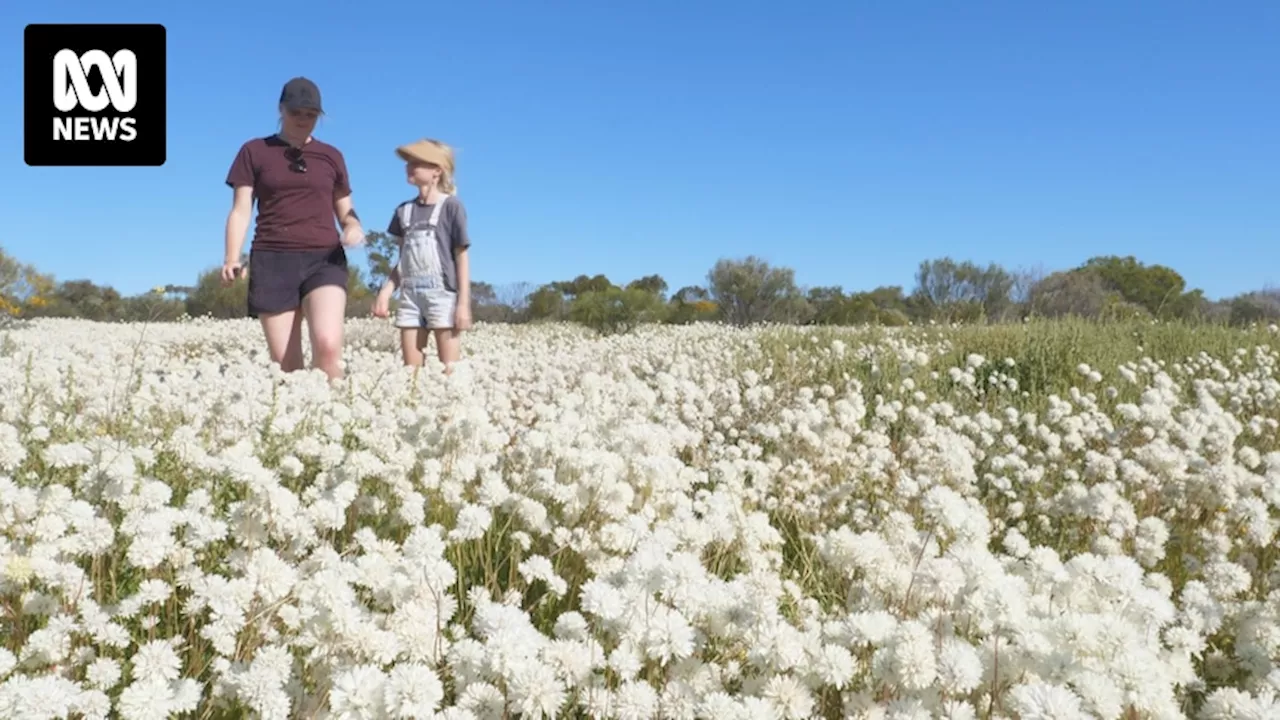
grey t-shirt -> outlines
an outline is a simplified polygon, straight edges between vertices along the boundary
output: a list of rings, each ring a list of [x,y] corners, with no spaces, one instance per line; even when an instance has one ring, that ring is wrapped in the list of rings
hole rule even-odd
[[[445,288],[453,292],[458,292],[458,280],[454,251],[464,248],[468,248],[471,244],[467,228],[467,217],[465,207],[457,197],[450,195],[445,199],[436,230],[436,237],[440,258]],[[401,214],[406,206],[411,206],[410,229],[425,229],[429,223],[435,204],[426,204],[416,198],[404,202],[396,207],[386,232],[394,237],[403,238],[406,229],[401,222]]]

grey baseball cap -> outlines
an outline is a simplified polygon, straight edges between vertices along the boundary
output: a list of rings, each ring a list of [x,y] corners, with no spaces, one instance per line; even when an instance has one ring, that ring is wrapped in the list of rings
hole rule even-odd
[[[314,82],[304,77],[295,77],[287,82],[283,87],[280,98],[280,102],[290,109],[313,109],[319,112],[323,112],[319,88]]]

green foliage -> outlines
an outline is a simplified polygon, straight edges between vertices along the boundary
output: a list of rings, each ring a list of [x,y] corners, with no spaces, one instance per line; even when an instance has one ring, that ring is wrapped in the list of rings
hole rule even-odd
[[[531,320],[560,320],[566,317],[569,304],[563,293],[549,285],[540,288],[532,293],[528,299],[528,315]]]
[[[1204,301],[1202,292],[1198,290],[1187,292],[1184,278],[1173,269],[1160,265],[1144,265],[1132,256],[1101,256],[1090,259],[1075,272],[1095,274],[1108,292],[1115,293],[1126,302],[1143,308],[1150,316],[1161,319],[1189,318],[1201,312]]]
[[[376,286],[364,274],[359,267],[351,266],[348,271],[346,317],[366,317],[370,316],[376,296]]]
[[[585,293],[604,291],[614,286],[605,275],[598,274],[591,277],[580,275],[572,281],[563,281],[550,283],[549,287],[571,300]]]
[[[719,308],[714,302],[708,299],[708,293],[705,288],[694,286],[686,286],[674,293],[668,301],[665,316],[668,324],[684,325],[700,322],[712,322],[716,320],[719,314]]]
[[[1229,307],[1229,324],[1236,326],[1241,326],[1259,323],[1272,323],[1280,320],[1280,292],[1269,290],[1260,292],[1247,293],[1232,300]]]
[[[42,274],[33,266],[20,262],[0,248],[0,318],[29,316],[33,310],[37,310],[45,305],[54,285],[52,277]]]
[[[914,288],[885,285],[866,291],[849,291],[839,285],[800,288],[793,269],[774,265],[761,258],[719,259],[707,274],[707,284],[683,286],[668,296],[668,280],[654,273],[616,284],[603,274],[584,274],[535,286],[519,283],[499,288],[485,281],[471,282],[473,319],[481,323],[576,322],[607,333],[624,332],[642,323],[722,322],[734,325],[890,326],[1011,323],[1040,318],[1080,318],[1105,322],[1178,321],[1239,326],[1280,321],[1280,293],[1265,290],[1212,302],[1198,289],[1188,289],[1184,277],[1166,266],[1143,264],[1131,256],[1097,256],[1080,265],[1043,276],[1011,272],[998,265],[944,257],[919,264]],[[115,290],[82,278],[59,283],[0,251],[0,312],[7,316],[83,318],[102,321],[169,321],[188,316],[245,317],[248,274],[224,288],[217,267],[204,270],[193,285],[169,284],[135,297],[125,297]],[[367,270],[351,267],[347,312],[349,317],[369,316],[377,290],[394,267],[398,251],[396,239],[382,232],[369,232]]]
[[[627,289],[634,289],[647,292],[661,299],[665,297],[668,287],[667,282],[659,275],[654,274],[638,278],[627,285]]]
[[[1033,412],[1043,411],[1051,394],[1066,400],[1072,387],[1082,387],[1081,364],[1111,372],[1144,356],[1162,364],[1167,371],[1175,363],[1196,362],[1203,354],[1222,358],[1233,357],[1238,349],[1262,346],[1280,350],[1280,334],[1261,327],[1244,329],[1182,321],[1153,323],[1148,320],[1108,321],[1066,317],[1058,320],[1034,319],[1017,323],[947,327],[917,326],[894,331],[899,339],[891,344],[877,340],[879,329],[853,330],[835,327],[773,330],[760,335],[759,346],[767,364],[777,369],[786,368],[800,386],[812,387],[818,382],[852,378],[862,383],[866,402],[874,404],[877,394],[892,392],[905,377],[912,377],[918,389],[931,394],[942,392],[951,381],[945,373],[935,378],[929,372],[934,368],[964,366],[972,354],[986,359],[986,367],[1013,375],[1018,387],[1008,397],[1017,408]],[[848,344],[874,348],[886,354],[874,356],[817,354],[797,359],[795,348],[813,344],[814,335],[819,346],[829,345],[832,338],[841,338]],[[892,349],[903,345],[934,349],[938,354],[926,368],[913,368],[903,375],[905,365]],[[1139,402],[1134,386],[1117,381],[1120,402]]]
[[[192,317],[210,316],[219,319],[243,318],[247,314],[248,273],[253,271],[244,257],[241,264],[247,270],[227,287],[223,285],[221,277],[221,266],[207,268],[198,278],[195,287],[186,299],[186,311]]]
[[[368,283],[375,291],[382,286],[398,260],[398,239],[386,233],[378,231],[366,233],[365,242],[368,267]]]
[[[898,327],[910,325],[911,320],[905,311],[895,308],[879,309],[876,316],[877,324],[887,327]]]
[[[1163,316],[1178,303],[1185,287],[1185,281],[1175,270],[1159,265],[1144,266],[1133,257],[1101,256],[1090,259],[1081,267],[1082,271],[1096,273],[1108,289],[1118,293],[1125,301],[1144,307],[1152,316]]]
[[[123,299],[114,288],[98,286],[89,280],[73,280],[60,283],[48,297],[48,301],[38,314],[42,316],[59,317],[80,317],[97,321],[105,321],[117,318],[121,315]]]
[[[760,323],[805,323],[812,317],[812,309],[795,283],[795,273],[791,268],[775,267],[754,255],[741,260],[720,259],[708,273],[708,287],[711,297],[719,306],[721,319],[730,324],[741,326]]]
[[[1096,317],[1100,315],[1111,293],[1099,273],[1073,270],[1054,273],[1043,279],[1031,290],[1028,309],[1032,316],[1048,318],[1077,317]]]
[[[627,333],[642,324],[662,322],[667,311],[667,307],[659,295],[648,290],[636,287],[621,288],[613,286],[603,290],[590,290],[576,297],[570,304],[569,319],[606,335]]]
[[[976,322],[987,319],[1003,320],[1014,307],[1012,296],[1017,283],[1013,274],[993,263],[984,268],[970,261],[957,262],[948,256],[940,259],[923,261],[917,271],[917,287],[913,297],[924,318],[945,322]]]

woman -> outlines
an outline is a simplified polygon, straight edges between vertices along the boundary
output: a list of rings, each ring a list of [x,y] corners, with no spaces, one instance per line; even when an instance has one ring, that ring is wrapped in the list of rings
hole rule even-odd
[[[310,136],[322,111],[319,88],[310,80],[300,77],[286,83],[280,96],[281,130],[274,135],[248,141],[239,149],[225,181],[233,190],[233,201],[225,229],[225,256],[221,274],[224,285],[232,283],[242,270],[240,257],[255,198],[259,206],[249,263],[248,314],[261,320],[271,359],[288,373],[303,368],[301,324],[306,317],[313,353],[313,364],[331,379],[340,378],[348,271],[345,247],[358,245],[365,236],[353,207],[348,172],[340,150]],[[334,225],[335,215],[342,227],[341,235]]]

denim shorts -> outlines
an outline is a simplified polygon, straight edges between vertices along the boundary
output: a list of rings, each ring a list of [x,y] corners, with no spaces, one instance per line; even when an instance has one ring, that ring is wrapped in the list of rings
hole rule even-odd
[[[457,294],[442,287],[415,287],[411,285],[401,287],[400,293],[401,297],[395,316],[395,327],[402,328],[449,329],[454,327],[457,302]]]

